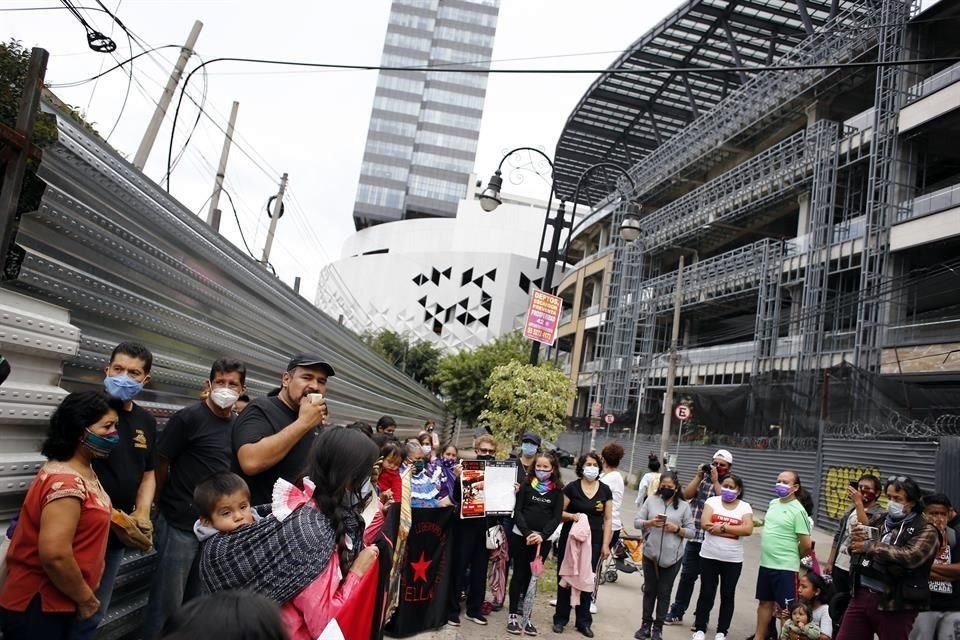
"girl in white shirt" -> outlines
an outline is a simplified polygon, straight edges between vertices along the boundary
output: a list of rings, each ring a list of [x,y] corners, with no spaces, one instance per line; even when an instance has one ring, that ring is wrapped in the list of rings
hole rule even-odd
[[[728,474],[721,483],[721,495],[712,497],[707,500],[703,509],[701,521],[704,537],[700,555],[700,592],[695,615],[695,632],[692,640],[704,640],[709,617],[715,601],[718,585],[720,590],[720,607],[715,640],[725,640],[733,616],[737,584],[742,568],[744,553],[741,538],[753,534],[752,507],[743,498],[744,487],[741,478],[733,474]]]

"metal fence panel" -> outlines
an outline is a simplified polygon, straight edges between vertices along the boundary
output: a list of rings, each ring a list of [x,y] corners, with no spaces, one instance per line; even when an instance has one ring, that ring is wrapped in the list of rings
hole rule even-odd
[[[939,443],[935,441],[891,440],[853,440],[825,437],[823,453],[823,477],[820,484],[821,499],[817,501],[818,506],[817,525],[835,530],[841,517],[851,505],[846,493],[850,481],[858,479],[862,474],[874,474],[883,482],[891,475],[906,475],[915,479],[924,491],[934,491],[937,486],[937,462]]]
[[[960,505],[960,468],[957,467],[960,460],[960,436],[944,436],[939,441],[936,465],[937,481],[936,490],[949,496],[954,505]]]

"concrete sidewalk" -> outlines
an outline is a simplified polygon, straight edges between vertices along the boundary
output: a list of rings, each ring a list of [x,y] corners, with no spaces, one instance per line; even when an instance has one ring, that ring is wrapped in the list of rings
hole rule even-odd
[[[597,639],[613,638],[629,640],[640,625],[642,616],[642,571],[628,575],[621,573],[617,582],[601,585],[598,596],[598,613],[594,615],[593,630]],[[744,540],[745,558],[742,575],[738,584],[736,609],[728,637],[732,640],[743,640],[754,633],[756,612],[755,588],[759,565],[761,528],[757,528],[753,536]],[[416,638],[443,640],[482,640],[511,637],[506,633],[507,613],[506,609],[488,616],[489,624],[481,627],[463,617],[463,626],[456,628],[449,627],[433,632],[421,634]],[[551,631],[553,608],[547,602],[554,596],[540,593],[532,617],[541,637],[556,638],[565,637],[573,640],[583,637],[573,628],[573,619],[561,636]],[[668,640],[690,639],[692,635],[693,613],[698,595],[698,587],[694,592],[690,608],[683,619],[683,625],[664,627],[664,637]],[[635,505],[636,491],[628,489],[624,499],[622,518],[626,530],[631,533],[635,531],[632,525],[637,509]],[[818,557],[826,559],[833,536],[827,532],[817,529],[814,536]],[[719,601],[714,606],[707,634],[709,640],[713,638]],[[770,491],[766,493],[762,487],[748,487],[750,496],[773,496],[771,479]],[[761,506],[764,510],[769,502],[765,497],[750,504],[757,512]],[[564,470],[565,481],[568,475],[570,470]]]

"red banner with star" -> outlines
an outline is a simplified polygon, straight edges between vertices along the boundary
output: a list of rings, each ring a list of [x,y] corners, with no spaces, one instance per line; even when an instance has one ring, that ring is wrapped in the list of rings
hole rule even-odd
[[[442,627],[446,624],[449,591],[452,572],[452,528],[456,513],[454,508],[416,508],[412,510],[412,522],[401,567],[398,607],[386,627],[386,633],[391,636],[403,637]]]

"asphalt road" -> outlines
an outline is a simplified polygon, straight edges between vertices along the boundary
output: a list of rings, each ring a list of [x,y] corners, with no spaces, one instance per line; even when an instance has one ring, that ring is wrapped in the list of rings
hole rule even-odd
[[[601,585],[598,597],[598,613],[594,615],[593,630],[596,638],[629,640],[640,625],[642,616],[642,571],[632,574],[620,574],[618,582]],[[757,528],[753,536],[744,540],[745,562],[737,590],[736,608],[728,639],[743,640],[754,633],[756,611],[755,588],[758,569],[762,528]],[[435,632],[420,634],[417,638],[443,640],[482,640],[511,637],[506,633],[507,613],[505,609],[489,615],[489,625],[480,626],[462,617],[463,625],[459,628],[446,627]],[[534,610],[533,621],[541,637],[554,638],[567,637],[573,640],[583,637],[573,627],[572,621],[560,637],[551,631],[553,608],[548,603],[552,595],[540,593]],[[683,625],[664,627],[665,640],[690,639],[698,590],[695,589],[691,607],[683,620]],[[637,509],[635,505],[636,491],[628,489],[624,499],[622,519],[628,532],[633,533],[632,523]],[[813,534],[819,555],[826,557],[832,537],[829,533],[818,529]],[[714,607],[706,638],[712,640],[719,601]],[[768,502],[751,504],[756,512],[765,507]],[[750,495],[761,495],[762,488],[751,488]],[[565,480],[573,475],[569,470],[565,470]]]

